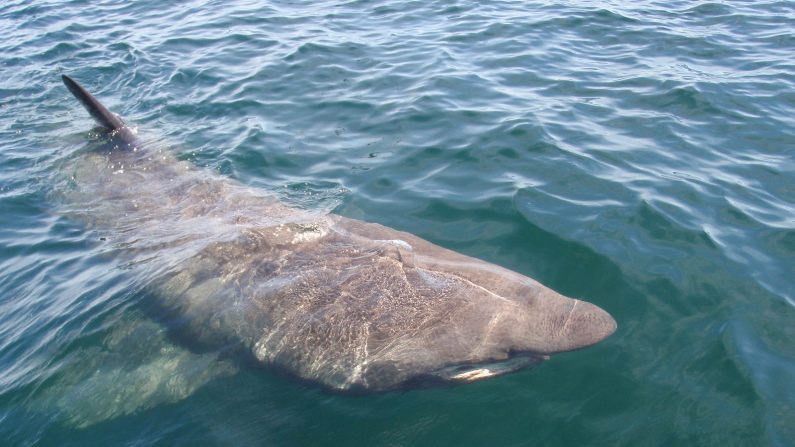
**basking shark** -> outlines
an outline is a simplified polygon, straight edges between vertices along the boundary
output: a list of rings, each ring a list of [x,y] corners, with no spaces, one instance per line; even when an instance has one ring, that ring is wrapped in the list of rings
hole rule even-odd
[[[120,249],[144,278],[143,287],[172,334],[196,352],[227,352],[334,390],[356,392],[384,391],[427,382],[469,382],[536,365],[553,354],[588,347],[613,334],[617,324],[607,312],[588,302],[566,297],[524,275],[441,247],[406,232],[325,212],[314,212],[290,206],[269,195],[177,159],[147,142],[70,77],[63,75],[63,82],[107,134],[110,149],[84,152],[70,170],[71,190],[65,195],[88,222],[117,236]]]

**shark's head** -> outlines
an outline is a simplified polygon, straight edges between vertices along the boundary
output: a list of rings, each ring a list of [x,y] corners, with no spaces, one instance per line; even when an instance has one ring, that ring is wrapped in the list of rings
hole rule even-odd
[[[476,259],[453,259],[419,255],[415,261],[425,277],[444,278],[445,287],[461,305],[453,311],[453,324],[445,326],[426,341],[436,358],[445,360],[430,372],[432,376],[445,380],[464,382],[487,378],[536,365],[553,354],[580,349],[597,343],[611,335],[616,329],[616,322],[608,313],[593,304],[564,296],[525,276]]]
[[[469,304],[460,310],[458,326],[454,336],[473,347],[471,353],[461,361],[454,361],[434,371],[432,375],[445,380],[464,382],[483,379],[533,366],[547,359],[553,354],[580,349],[598,343],[612,334],[616,329],[616,322],[608,313],[591,303],[566,297],[526,277],[489,264],[477,262],[457,266],[453,275],[463,299]]]
[[[376,290],[372,288],[372,281],[348,281],[345,294],[370,296],[371,301],[387,297],[383,304],[401,303],[400,324],[412,327],[398,340],[372,332],[378,327],[372,324],[368,349],[372,352],[364,379],[368,388],[392,388],[391,381],[422,382],[426,379],[452,381],[470,381],[494,376],[534,365],[557,353],[575,350],[596,344],[616,331],[616,322],[608,313],[593,304],[564,296],[528,277],[504,268],[442,248],[409,234],[370,224],[357,224],[356,232],[381,243],[380,255],[368,259],[360,272],[363,278],[376,276],[381,279]],[[368,284],[370,289],[359,289],[355,284]],[[393,319],[396,314],[387,313],[383,316]]]

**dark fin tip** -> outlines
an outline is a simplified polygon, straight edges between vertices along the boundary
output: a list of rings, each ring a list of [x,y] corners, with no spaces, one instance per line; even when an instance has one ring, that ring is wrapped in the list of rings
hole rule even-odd
[[[101,125],[111,131],[117,130],[124,127],[124,123],[106,108],[95,98],[78,83],[73,79],[66,75],[62,75],[62,80],[71,93],[80,101],[92,117]]]

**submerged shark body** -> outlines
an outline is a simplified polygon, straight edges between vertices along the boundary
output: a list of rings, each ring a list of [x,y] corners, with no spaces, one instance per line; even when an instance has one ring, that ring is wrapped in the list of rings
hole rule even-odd
[[[106,153],[86,153],[71,174],[75,190],[70,199],[79,203],[88,221],[120,234],[131,255],[148,274],[145,287],[153,295],[156,309],[180,339],[200,349],[242,353],[259,364],[275,367],[298,377],[341,391],[378,391],[392,389],[425,380],[467,381],[485,378],[538,363],[550,355],[593,345],[613,333],[617,325],[608,313],[589,303],[563,296],[533,280],[510,270],[442,248],[409,233],[328,213],[315,213],[286,206],[274,198],[176,160],[163,151],[147,149],[135,134],[71,78],[63,76],[66,85],[110,135],[116,148]]]

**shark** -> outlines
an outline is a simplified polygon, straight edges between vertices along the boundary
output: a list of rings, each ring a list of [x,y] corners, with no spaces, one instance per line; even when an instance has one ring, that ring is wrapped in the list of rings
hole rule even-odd
[[[95,120],[108,144],[104,150],[84,151],[70,169],[70,189],[65,195],[84,220],[115,235],[118,249],[142,277],[141,285],[152,298],[149,308],[168,328],[169,335],[199,353],[224,352],[224,359],[240,357],[251,363],[333,390],[343,392],[382,392],[426,383],[464,383],[489,378],[537,365],[554,355],[591,346],[612,335],[618,326],[609,313],[594,304],[562,295],[525,275],[442,247],[407,232],[325,211],[313,211],[288,205],[273,194],[252,188],[174,157],[167,149],[149,143],[72,78],[63,74],[62,81]],[[206,382],[211,373],[193,371]],[[179,357],[168,364],[179,367]]]

